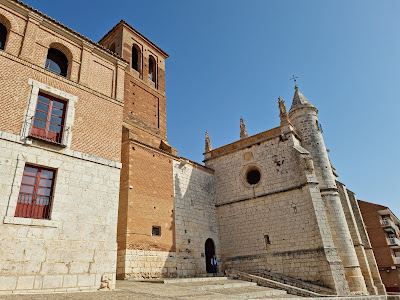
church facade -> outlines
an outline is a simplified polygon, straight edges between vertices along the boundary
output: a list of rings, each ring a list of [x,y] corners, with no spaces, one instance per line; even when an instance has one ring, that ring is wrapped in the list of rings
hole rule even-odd
[[[0,146],[1,168],[0,187],[1,239],[0,258],[5,261],[0,270],[0,291],[64,291],[106,288],[112,288],[116,279],[197,276],[211,271],[210,260],[214,253],[220,260],[220,272],[232,269],[247,272],[266,270],[329,288],[339,295],[361,294],[384,295],[385,291],[354,193],[339,182],[329,159],[318,121],[317,110],[296,87],[291,107],[288,113],[282,99],[278,99],[280,126],[248,137],[244,122],[240,121],[240,140],[214,150],[207,132],[203,165],[178,156],[178,151],[168,144],[167,133],[165,81],[165,64],[168,54],[124,21],[119,22],[96,44],[59,23],[16,0],[2,0],[0,4],[0,74],[3,82],[0,89]]]

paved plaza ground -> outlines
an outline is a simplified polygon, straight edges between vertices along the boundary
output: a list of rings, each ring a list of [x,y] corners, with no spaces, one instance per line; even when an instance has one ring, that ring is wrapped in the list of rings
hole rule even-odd
[[[174,299],[184,300],[188,299],[203,300],[215,300],[213,299],[226,300],[240,299],[236,294],[232,295],[233,290],[238,293],[249,291],[248,288],[242,288],[205,290],[195,290],[191,287],[198,285],[198,283],[191,284],[191,286],[184,284],[163,284],[162,281],[147,282],[133,281],[117,281],[116,290],[112,291],[84,292],[71,293],[43,294],[8,295],[0,295],[0,300],[76,300],[118,300],[133,299],[137,300]],[[292,295],[283,295],[279,296],[273,296],[267,298],[292,298],[297,297]],[[260,287],[249,287],[252,288],[262,288]]]

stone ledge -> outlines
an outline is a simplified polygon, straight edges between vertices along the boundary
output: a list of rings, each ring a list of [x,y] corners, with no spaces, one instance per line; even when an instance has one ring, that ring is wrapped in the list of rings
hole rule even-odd
[[[58,228],[59,226],[59,222],[51,220],[35,219],[27,218],[11,217],[5,216],[3,222],[5,224],[23,225],[28,226],[34,226],[47,227]]]
[[[60,151],[56,151],[51,149],[47,149],[42,147],[38,147],[34,145],[29,145],[25,144],[21,137],[21,136],[0,130],[0,139],[1,139],[17,143],[29,147],[33,147],[52,152],[62,155],[68,156],[103,165],[119,169],[123,168],[122,167],[122,163],[90,154],[81,152],[75,150],[69,149],[64,148],[64,149]]]

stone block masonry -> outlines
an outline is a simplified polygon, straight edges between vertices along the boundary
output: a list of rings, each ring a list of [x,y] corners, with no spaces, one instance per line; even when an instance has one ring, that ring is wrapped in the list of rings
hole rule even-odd
[[[99,289],[102,275],[107,275],[115,280],[116,260],[117,251],[116,232],[120,165],[109,160],[109,165],[102,164],[94,157],[90,160],[81,159],[73,155],[65,155],[32,146],[27,146],[5,138],[8,134],[2,133],[0,140],[0,191],[0,211],[1,225],[0,255],[2,262],[0,268],[0,292],[61,291],[69,291]],[[43,165],[56,170],[53,205],[50,220],[14,217],[23,171],[26,164]]]
[[[176,236],[176,250],[179,257],[183,257],[190,267],[186,271],[186,275],[192,276],[206,273],[206,263],[207,255],[205,252],[205,243],[209,238],[213,241],[217,257],[221,256],[221,249],[217,211],[215,204],[215,191],[213,171],[197,164],[188,161],[184,158],[174,161],[175,216]]]

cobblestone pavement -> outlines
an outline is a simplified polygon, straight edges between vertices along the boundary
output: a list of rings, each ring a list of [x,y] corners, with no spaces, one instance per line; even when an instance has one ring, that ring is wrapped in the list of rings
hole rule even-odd
[[[164,299],[168,300],[172,299],[183,300],[189,299],[198,300],[218,300],[216,299],[233,300],[238,298],[225,295],[217,294],[211,291],[198,291],[181,287],[159,283],[131,281],[117,281],[116,290],[112,291],[87,292],[71,293],[43,294],[8,295],[0,295],[0,300],[56,300],[126,300],[124,299],[147,300]]]

